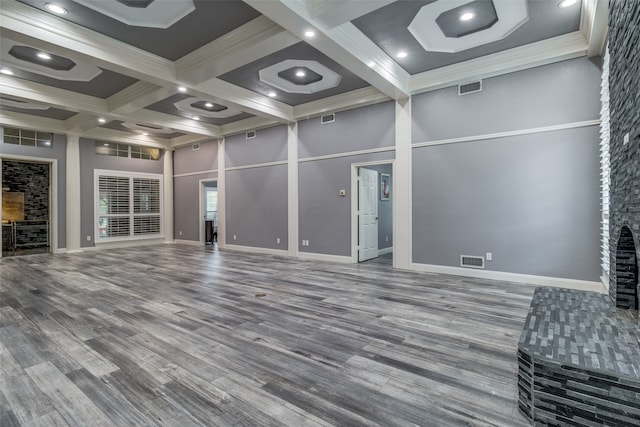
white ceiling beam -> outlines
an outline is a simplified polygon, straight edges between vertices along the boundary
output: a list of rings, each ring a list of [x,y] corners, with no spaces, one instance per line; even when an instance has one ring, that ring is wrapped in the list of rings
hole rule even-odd
[[[221,132],[223,136],[227,136],[235,134],[241,133],[252,130],[255,130],[272,126],[279,124],[280,122],[262,117],[257,117],[257,116],[223,125],[221,127]]]
[[[485,56],[414,75],[411,79],[410,89],[412,94],[433,90],[479,79],[486,78],[574,58],[584,56],[588,49],[587,42],[581,32],[576,32],[559,36],[549,39]]]
[[[245,0],[245,2],[269,18],[308,43],[370,84],[393,99],[399,99],[408,97],[409,74],[390,58],[368,38],[349,22],[334,28],[327,28],[322,22],[311,15],[306,3],[300,0],[277,1]],[[305,38],[304,33],[308,30],[314,30],[317,34],[312,38]],[[367,66],[372,62],[376,65],[373,67]]]
[[[88,131],[100,125],[99,124],[95,115],[87,113],[79,113],[74,116],[64,121],[68,133],[83,133]]]
[[[138,123],[145,123],[154,125],[167,127],[182,132],[193,133],[205,136],[216,138],[220,136],[220,130],[219,126],[199,121],[192,120],[169,114],[144,109],[130,115],[126,120]]]
[[[609,0],[582,0],[582,8],[580,30],[588,42],[589,47],[587,54],[588,57],[601,56],[604,52],[605,44],[607,39],[608,29],[608,22]]]
[[[293,108],[287,104],[240,87],[219,79],[213,78],[192,87],[196,96],[208,96],[212,101],[221,103],[228,107],[233,107],[252,114],[258,115],[277,120],[281,122],[293,122]]]
[[[394,2],[396,0],[369,0],[365,1],[359,0],[345,0],[337,1],[315,0],[308,0],[306,3],[312,17],[323,23],[326,28],[333,28],[355,19]]]
[[[176,61],[177,80],[183,83],[192,85],[201,83],[211,78],[216,77],[299,42],[298,38],[264,16],[260,16],[237,28]]]
[[[176,89],[169,87],[164,87],[143,81],[139,81],[115,94],[107,99],[107,104],[110,111],[115,114],[129,114],[144,108],[149,105],[162,100],[174,94]]]
[[[342,111],[354,108],[358,108],[389,100],[390,98],[373,87],[367,87],[345,93],[336,95],[315,101],[299,105],[294,108],[294,113],[296,120],[299,120],[332,112]]]
[[[67,130],[65,126],[64,121],[21,113],[5,110],[0,110],[0,124],[11,127],[24,128],[37,131],[48,132],[59,134],[66,134]]]

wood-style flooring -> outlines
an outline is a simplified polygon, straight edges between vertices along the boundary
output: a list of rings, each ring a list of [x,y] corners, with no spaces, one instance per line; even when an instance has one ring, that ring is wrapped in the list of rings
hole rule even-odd
[[[141,426],[145,425],[190,426],[346,426],[369,425],[392,426],[528,426],[517,410],[517,343],[534,289],[530,286],[444,275],[394,271],[386,259],[355,265],[342,265],[265,255],[221,251],[183,245],[162,245],[150,247],[95,251],[71,255],[41,255],[0,259],[0,426]]]

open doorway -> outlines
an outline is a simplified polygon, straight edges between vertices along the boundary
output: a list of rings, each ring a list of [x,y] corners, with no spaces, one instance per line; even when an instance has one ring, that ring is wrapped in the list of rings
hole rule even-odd
[[[352,164],[352,257],[354,262],[362,262],[374,260],[378,262],[392,264],[393,260],[393,222],[394,218],[393,205],[393,161]]]
[[[213,246],[217,245],[218,229],[218,195],[217,180],[200,180],[200,207],[199,211],[200,215],[199,228],[200,243]]]
[[[54,214],[54,199],[51,194],[54,189],[53,175],[54,164],[50,161],[41,161],[24,158],[4,158],[0,159],[1,166],[0,185],[2,189],[2,210],[0,216],[2,224],[2,241],[1,248],[3,257],[46,253],[51,252],[55,242],[55,229],[51,226],[56,224]]]

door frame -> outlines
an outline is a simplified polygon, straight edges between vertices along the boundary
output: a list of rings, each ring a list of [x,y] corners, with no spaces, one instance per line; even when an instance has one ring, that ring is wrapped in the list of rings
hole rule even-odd
[[[216,182],[216,189],[218,182],[218,178],[208,178],[206,179],[200,179],[199,182],[199,215],[198,219],[199,227],[199,238],[198,240],[201,245],[205,246],[205,239],[204,235],[206,215],[206,205],[204,202],[206,198],[206,183]],[[218,221],[220,221],[220,216],[218,216]]]
[[[396,174],[395,159],[383,160],[364,162],[351,163],[351,263],[358,263],[358,251],[359,247],[358,242],[358,170],[360,167],[375,166],[391,164],[391,192],[392,202],[396,192]],[[393,249],[395,246],[395,234],[393,237],[392,248],[393,265],[395,265],[396,252]],[[392,223],[395,225],[396,218],[395,203],[392,203]],[[392,228],[395,230],[395,226]]]
[[[49,237],[50,249],[49,253],[57,253],[63,251],[58,249],[58,175],[58,160],[53,158],[49,158],[6,154],[0,155],[0,208],[2,202],[2,175],[1,171],[2,161],[7,160],[13,160],[34,163],[49,164]],[[2,243],[0,238],[0,257],[2,257]],[[0,210],[0,223],[2,219],[2,211]]]

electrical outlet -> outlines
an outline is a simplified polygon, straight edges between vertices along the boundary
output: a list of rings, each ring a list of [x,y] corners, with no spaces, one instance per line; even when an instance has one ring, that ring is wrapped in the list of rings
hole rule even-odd
[[[86,238],[87,241],[91,241],[91,236],[89,235],[87,235]]]
[[[487,261],[492,261],[492,254],[491,252],[487,252],[486,255],[486,257],[485,257]]]
[[[276,241],[277,244],[280,244],[280,238],[277,238]]]
[[[179,232],[180,237],[181,236],[182,236],[183,233],[181,229]]]
[[[233,238],[234,241],[237,240],[237,237],[234,233]]]

